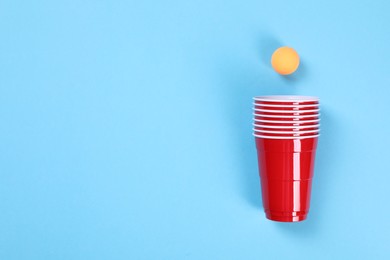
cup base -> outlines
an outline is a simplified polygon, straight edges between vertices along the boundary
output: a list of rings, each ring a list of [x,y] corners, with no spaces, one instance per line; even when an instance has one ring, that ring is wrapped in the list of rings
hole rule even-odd
[[[294,212],[287,215],[286,213],[274,212],[266,212],[266,218],[273,221],[282,222],[298,222],[306,220],[307,216],[307,214],[297,214],[297,212]]]

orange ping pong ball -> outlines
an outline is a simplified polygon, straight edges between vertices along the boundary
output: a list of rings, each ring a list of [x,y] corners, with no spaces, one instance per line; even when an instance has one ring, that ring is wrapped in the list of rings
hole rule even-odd
[[[297,69],[299,65],[300,61],[300,59],[298,53],[292,48],[286,46],[278,48],[272,55],[271,62],[272,66],[276,72],[282,75],[288,75],[294,73]]]

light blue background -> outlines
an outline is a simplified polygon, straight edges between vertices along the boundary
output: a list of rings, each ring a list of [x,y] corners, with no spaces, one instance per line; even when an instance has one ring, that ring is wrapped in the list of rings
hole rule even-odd
[[[230,0],[144,1],[90,0],[33,1],[1,0],[0,6],[0,259],[353,259],[389,259],[390,204],[389,139],[390,50],[390,1],[377,1],[289,1],[285,0],[255,1]],[[322,102],[322,126],[309,219],[301,223],[284,224],[266,220],[262,208],[254,142],[251,132],[251,96],[266,94],[293,94],[318,95]],[[273,49],[283,45],[294,47],[302,57],[302,67],[293,77],[283,78],[270,69],[269,59]]]

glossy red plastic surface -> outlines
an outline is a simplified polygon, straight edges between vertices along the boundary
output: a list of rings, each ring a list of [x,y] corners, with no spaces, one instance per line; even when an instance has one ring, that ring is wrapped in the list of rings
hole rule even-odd
[[[298,139],[293,139],[287,140],[255,138],[258,155],[259,168],[261,183],[264,210],[268,219],[276,221],[287,222],[293,222],[305,220],[309,211],[311,190],[316,148],[318,138]]]

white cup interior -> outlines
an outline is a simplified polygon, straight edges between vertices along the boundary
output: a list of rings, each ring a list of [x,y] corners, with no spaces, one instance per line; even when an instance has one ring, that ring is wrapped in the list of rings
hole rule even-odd
[[[270,95],[268,96],[259,96],[252,98],[256,101],[275,102],[318,102],[319,100],[319,98],[314,96],[309,96],[289,95]]]

